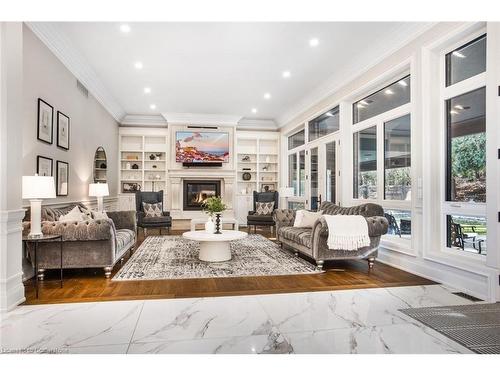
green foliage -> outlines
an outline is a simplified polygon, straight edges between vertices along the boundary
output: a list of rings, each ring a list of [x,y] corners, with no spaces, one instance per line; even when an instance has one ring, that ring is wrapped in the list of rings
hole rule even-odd
[[[452,173],[454,177],[464,178],[470,180],[478,179],[484,176],[486,168],[486,133],[481,133],[459,137],[452,138]]]
[[[213,214],[223,212],[227,208],[221,197],[210,197],[205,200],[202,205],[203,212],[207,213],[212,216]]]
[[[411,171],[410,167],[402,167],[400,168],[394,168],[386,170],[386,185],[395,186],[411,186],[411,178],[410,171]]]

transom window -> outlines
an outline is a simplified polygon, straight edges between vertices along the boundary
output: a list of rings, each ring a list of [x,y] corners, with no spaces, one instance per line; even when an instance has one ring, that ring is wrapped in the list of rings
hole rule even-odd
[[[339,108],[338,106],[323,114],[314,119],[309,122],[308,127],[308,140],[312,141],[336,131],[338,131],[340,126],[339,119]]]
[[[486,71],[486,35],[483,35],[478,38],[446,54],[446,62],[445,66],[446,74],[446,85],[447,87],[479,74]]]
[[[290,150],[303,145],[305,144],[305,131],[303,128],[302,130],[288,137],[288,150]]]
[[[376,116],[410,102],[410,76],[407,76],[399,80],[364,98],[358,101],[353,104],[353,123],[355,124]]]

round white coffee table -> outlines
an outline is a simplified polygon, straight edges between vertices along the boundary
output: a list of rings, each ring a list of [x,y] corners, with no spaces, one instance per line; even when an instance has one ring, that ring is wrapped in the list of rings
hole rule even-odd
[[[219,262],[231,260],[230,241],[238,240],[247,237],[248,233],[244,232],[232,230],[223,230],[221,234],[212,234],[201,230],[199,231],[191,231],[183,233],[183,237],[192,240],[200,242],[200,246],[199,259],[203,261],[212,262]]]

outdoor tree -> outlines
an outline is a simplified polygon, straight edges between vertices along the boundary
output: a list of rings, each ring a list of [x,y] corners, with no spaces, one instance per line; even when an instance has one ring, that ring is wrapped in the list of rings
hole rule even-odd
[[[454,177],[461,177],[469,180],[478,179],[484,177],[486,165],[486,137],[485,133],[457,137],[452,139],[452,172]]]

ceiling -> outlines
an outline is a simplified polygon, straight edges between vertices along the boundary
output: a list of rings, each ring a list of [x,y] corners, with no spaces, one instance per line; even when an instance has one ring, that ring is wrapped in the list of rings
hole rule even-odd
[[[69,22],[65,23],[48,23],[53,30],[57,30],[80,55],[101,85],[125,114],[150,115],[170,112],[236,115],[250,119],[270,119],[281,123],[289,113],[299,110],[298,105],[320,87],[341,80],[355,68],[362,69],[376,62],[379,58],[398,47],[427,26],[423,23],[384,22],[270,23],[128,23],[131,32],[125,33],[120,30],[121,23]],[[310,47],[310,38],[317,38],[319,42],[316,47]],[[139,70],[134,67],[134,62],[142,62],[143,68]],[[290,78],[283,78],[282,72],[290,70]],[[152,88],[150,94],[144,94],[144,87]],[[271,93],[271,99],[264,99],[265,93]],[[155,110],[149,107],[155,103]],[[252,108],[258,111],[252,114]]]

